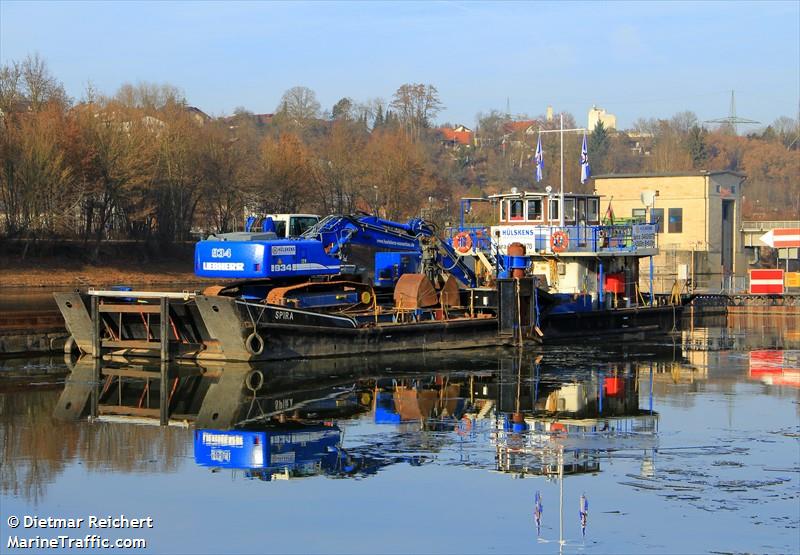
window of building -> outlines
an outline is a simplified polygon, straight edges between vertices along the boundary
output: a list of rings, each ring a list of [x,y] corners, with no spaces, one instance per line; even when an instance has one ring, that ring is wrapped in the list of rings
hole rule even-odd
[[[524,209],[524,204],[522,200],[509,200],[509,220],[522,220],[524,217],[523,211]]]
[[[574,198],[565,198],[564,203],[564,217],[566,222],[575,222],[575,208],[576,206]]]
[[[595,198],[589,198],[588,201],[588,208],[587,219],[589,223],[595,223],[595,224],[599,222],[599,199]]]
[[[646,220],[646,208],[633,208],[632,211],[632,219],[637,223],[644,223]]]
[[[668,233],[682,233],[682,208],[669,208],[668,215]]]
[[[549,202],[548,212],[548,216],[549,220],[554,221],[558,221],[560,217],[559,214],[559,200],[555,199],[551,199]]]
[[[650,223],[657,225],[657,233],[664,233],[664,209],[660,208],[652,208],[650,212],[651,212]]]
[[[542,199],[531,199],[527,201],[527,219],[530,221],[541,221],[543,214],[542,212],[543,208]]]

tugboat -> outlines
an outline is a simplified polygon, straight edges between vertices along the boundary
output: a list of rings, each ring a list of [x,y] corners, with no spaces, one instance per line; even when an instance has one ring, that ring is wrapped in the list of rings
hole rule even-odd
[[[521,192],[514,188],[509,192],[482,198],[465,198],[461,200],[461,226],[448,230],[453,248],[479,276],[489,279],[496,275],[500,299],[513,295],[514,279],[533,278],[533,306],[521,306],[519,312],[530,314],[529,327],[544,341],[555,341],[610,336],[625,339],[652,332],[662,333],[677,330],[682,309],[680,303],[659,306],[652,292],[652,257],[658,253],[656,223],[615,222],[610,207],[604,220],[600,215],[600,196],[590,194],[568,194],[563,197],[563,215],[560,197],[547,192]],[[465,215],[470,214],[481,203],[491,204],[497,224],[465,224]],[[644,292],[639,288],[642,259],[650,259],[649,286]],[[503,319],[501,314],[500,329],[510,332],[521,323]]]

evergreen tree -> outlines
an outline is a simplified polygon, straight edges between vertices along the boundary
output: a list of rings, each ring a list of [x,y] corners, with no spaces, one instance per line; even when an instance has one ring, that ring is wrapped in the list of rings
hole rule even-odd
[[[353,107],[353,103],[350,98],[344,97],[337,102],[333,107],[331,116],[333,120],[347,119],[351,119],[352,115]]]
[[[706,130],[695,124],[689,131],[686,141],[688,150],[691,157],[693,166],[695,169],[699,169],[705,165],[708,158],[708,154],[706,144]]]
[[[610,146],[610,138],[606,129],[602,121],[599,121],[591,133],[588,142],[588,151],[592,169],[592,174],[597,175],[605,173],[606,169],[606,160]]]
[[[378,107],[374,121],[373,130],[381,128],[385,124],[383,110],[382,105],[378,105]]]

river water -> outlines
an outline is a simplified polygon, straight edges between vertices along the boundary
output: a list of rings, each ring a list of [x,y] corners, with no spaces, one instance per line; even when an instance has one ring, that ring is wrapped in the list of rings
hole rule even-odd
[[[64,537],[143,538],[148,547],[125,552],[202,553],[800,553],[800,315],[733,315],[689,320],[680,336],[623,347],[606,345],[553,347],[533,351],[495,350],[373,358],[351,358],[272,365],[173,365],[162,393],[159,368],[142,361],[110,361],[97,368],[91,360],[32,359],[0,362],[0,552],[62,552],[70,549],[9,549],[9,541]],[[89,528],[89,517],[152,518],[152,528]],[[25,516],[85,519],[78,529],[25,528]],[[23,520],[18,528],[8,527],[11,515]],[[158,426],[159,418],[169,419],[171,426]]]

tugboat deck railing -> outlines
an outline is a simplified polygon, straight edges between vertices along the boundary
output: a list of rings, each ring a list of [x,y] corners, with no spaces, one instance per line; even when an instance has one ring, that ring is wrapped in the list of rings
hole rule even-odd
[[[626,224],[609,225],[572,225],[565,226],[533,225],[501,225],[489,226],[476,224],[450,228],[446,230],[448,238],[452,240],[460,233],[467,233],[470,237],[472,249],[476,251],[491,252],[504,251],[509,244],[516,242],[524,244],[528,254],[555,254],[564,255],[598,254],[647,255],[654,254],[658,249],[656,224]],[[553,249],[553,236],[559,232],[563,233],[568,240],[562,243],[563,248]]]

